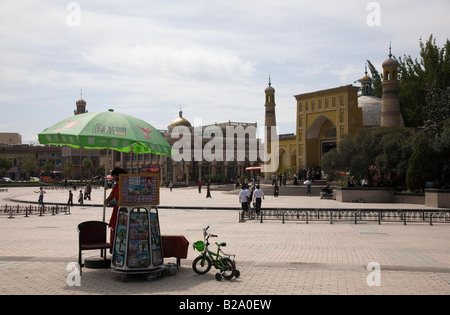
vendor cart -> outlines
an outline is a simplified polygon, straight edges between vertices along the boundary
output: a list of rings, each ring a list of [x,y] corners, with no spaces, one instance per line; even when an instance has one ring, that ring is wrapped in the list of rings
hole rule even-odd
[[[159,204],[159,178],[158,174],[143,174],[135,175],[121,174],[119,180],[119,186],[120,194],[119,207],[115,231],[111,265],[112,271],[122,275],[122,281],[126,280],[128,275],[134,274],[140,274],[147,278],[152,278],[163,274],[164,269],[163,262],[163,253],[157,205]]]

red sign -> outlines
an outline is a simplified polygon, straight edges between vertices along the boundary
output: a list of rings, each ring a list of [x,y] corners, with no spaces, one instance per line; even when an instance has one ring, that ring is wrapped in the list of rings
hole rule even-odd
[[[159,173],[160,171],[160,166],[158,165],[142,165],[141,169],[141,173]]]

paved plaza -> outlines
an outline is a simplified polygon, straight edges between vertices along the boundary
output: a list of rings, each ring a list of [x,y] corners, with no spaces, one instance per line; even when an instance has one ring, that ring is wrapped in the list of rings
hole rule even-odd
[[[327,295],[342,294],[375,295],[408,294],[450,294],[450,224],[437,223],[432,226],[426,223],[388,223],[362,222],[356,225],[351,223],[301,222],[256,221],[239,222],[239,205],[237,192],[212,190],[212,198],[206,198],[206,188],[199,194],[196,187],[170,189],[163,187],[161,191],[161,205],[159,211],[161,235],[184,235],[190,243],[188,258],[182,261],[176,275],[152,280],[136,279],[126,282],[120,281],[120,275],[112,273],[110,269],[83,269],[83,274],[79,283],[75,283],[73,267],[78,258],[78,236],[76,228],[81,221],[102,220],[103,208],[99,206],[103,199],[103,190],[94,188],[91,201],[86,201],[85,205],[71,207],[71,215],[59,214],[32,215],[25,217],[22,213],[10,218],[5,214],[0,215],[0,293],[5,294],[123,294],[202,295],[206,294],[229,295],[292,295],[312,294]],[[215,269],[204,275],[197,275],[191,268],[192,261],[198,254],[190,245],[202,238],[202,229],[210,225],[210,232],[219,235],[218,241],[227,242],[226,252],[236,255],[237,266],[241,273],[239,279],[215,281]],[[273,197],[267,194],[262,207],[295,208],[393,208],[426,209],[423,205],[368,204],[345,204],[330,200],[322,200],[318,197],[290,196]],[[7,192],[0,192],[1,206],[37,201],[36,188],[9,188]],[[48,203],[66,203],[68,195],[68,190],[48,190],[43,200]],[[84,252],[84,257],[98,255],[98,251]],[[109,220],[111,208],[107,208],[105,217]],[[164,262],[175,262],[175,258],[166,258]]]

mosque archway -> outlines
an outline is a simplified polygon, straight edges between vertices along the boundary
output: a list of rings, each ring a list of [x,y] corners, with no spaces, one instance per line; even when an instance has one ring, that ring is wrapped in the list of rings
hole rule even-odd
[[[324,115],[320,115],[313,121],[307,131],[306,138],[306,151],[307,165],[310,167],[316,167],[320,166],[321,157],[326,153],[337,146],[337,132],[335,123],[328,117]]]

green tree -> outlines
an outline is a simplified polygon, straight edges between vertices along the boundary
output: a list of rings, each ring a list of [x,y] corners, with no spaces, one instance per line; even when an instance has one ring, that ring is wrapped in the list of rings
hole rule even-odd
[[[87,176],[89,179],[90,175],[90,171],[93,167],[93,163],[91,159],[89,158],[91,157],[87,157],[82,160],[82,167],[87,170]]]
[[[66,177],[70,177],[74,170],[74,166],[73,166],[72,162],[68,161],[64,167],[63,171]]]
[[[399,180],[398,184],[404,184],[408,167],[408,162],[413,150],[413,135],[408,129],[400,128],[387,128],[380,141],[380,150],[378,155],[375,160],[375,164],[380,173],[388,176],[393,180]]]
[[[35,155],[30,153],[31,154],[27,154],[23,159],[22,157],[21,165],[22,169],[24,169],[26,173],[26,177],[28,178],[30,177],[30,173],[36,170],[37,168],[37,161]]]
[[[11,160],[6,158],[0,157],[0,176],[5,176],[6,172],[11,168],[13,164]]]
[[[420,38],[420,58],[412,58],[410,55],[397,58],[393,57],[399,61],[399,95],[400,109],[406,126],[413,127],[423,126],[427,118],[427,95],[433,90],[445,91],[450,85],[450,42],[448,39],[442,48],[438,47],[436,43],[436,39],[431,34],[429,38],[425,43]],[[373,96],[382,97],[382,82],[383,78],[370,61],[367,62],[372,75],[373,83]]]
[[[371,73],[372,83],[373,87],[372,91],[372,95],[381,98],[382,96],[382,76],[377,70],[375,66],[368,60],[367,59],[368,66]]]
[[[432,148],[433,152],[435,152],[435,156],[436,172],[435,178],[440,182],[440,187],[445,184],[450,185],[450,117],[443,124],[442,131],[439,136],[433,139]]]
[[[47,160],[43,166],[42,165],[42,169],[46,172],[50,172],[55,170],[55,164],[48,160]]]
[[[445,90],[450,84],[450,43],[448,38],[443,48],[439,48],[436,44],[436,40],[431,34],[429,38],[425,43],[420,38],[420,59],[414,59],[410,56],[399,57],[399,64],[400,88],[399,92],[400,106],[406,126],[423,126],[426,115],[426,104],[427,94],[433,89]]]
[[[426,99],[425,114],[426,119],[425,122],[425,131],[429,137],[435,137],[439,135],[442,131],[445,123],[450,117],[450,89],[446,89],[442,90],[438,88],[434,87],[429,92]]]
[[[105,175],[105,166],[103,164],[101,165],[94,169],[96,170],[94,172],[95,176],[99,176],[104,177]]]
[[[436,165],[434,161],[436,154],[431,145],[429,140],[424,133],[419,133],[416,137],[414,144],[414,150],[409,160],[409,166],[407,171],[406,178],[407,187],[412,191],[423,190],[426,182],[434,180],[436,172]]]
[[[353,137],[349,136],[345,137],[338,145],[336,149],[332,150],[323,156],[321,162],[321,166],[324,171],[331,175],[334,170],[348,172],[360,181],[365,175],[370,180],[377,172],[385,181],[387,178],[396,179],[404,183],[408,164],[409,157],[412,153],[412,134],[406,129],[398,127],[381,127],[373,129],[363,129],[357,132]]]

